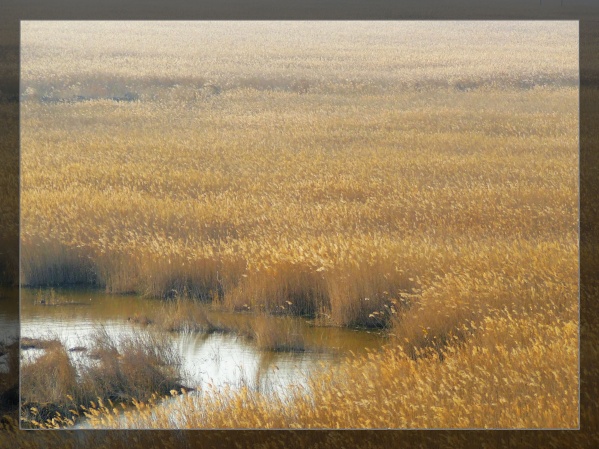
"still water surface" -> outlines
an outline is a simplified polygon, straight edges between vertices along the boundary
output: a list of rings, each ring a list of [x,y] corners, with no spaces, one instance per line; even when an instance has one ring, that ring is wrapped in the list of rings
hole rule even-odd
[[[210,384],[218,388],[238,388],[242,385],[263,392],[273,392],[284,395],[290,384],[302,384],[311,372],[322,365],[333,365],[351,351],[356,354],[381,347],[386,338],[379,333],[327,327],[316,327],[303,317],[267,317],[276,321],[278,326],[296,326],[302,334],[307,348],[305,352],[276,352],[258,349],[250,340],[230,334],[168,333],[182,358],[185,385],[198,388]],[[21,338],[59,338],[67,348],[87,345],[90,337],[102,326],[110,334],[119,338],[144,327],[131,323],[127,318],[161,305],[158,300],[126,295],[109,295],[97,290],[69,289],[56,289],[56,293],[67,303],[59,305],[36,304],[37,289],[21,289]],[[239,324],[240,320],[255,320],[258,316],[247,313],[237,313],[214,310],[206,305],[207,315],[212,322],[227,324],[233,320]],[[22,351],[22,359],[35,357],[39,350]],[[72,352],[71,357],[81,357],[81,353]]]

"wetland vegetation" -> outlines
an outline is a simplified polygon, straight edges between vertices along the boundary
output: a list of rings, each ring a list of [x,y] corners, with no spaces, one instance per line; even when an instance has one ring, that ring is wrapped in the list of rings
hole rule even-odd
[[[136,366],[121,372],[117,389],[136,401],[134,407],[115,415],[103,398],[113,399],[114,390],[68,368],[74,357],[63,345],[52,345],[33,363],[60,370],[60,397],[52,398],[43,380],[23,366],[22,391],[31,404],[64,402],[67,392],[83,388],[75,403],[87,407],[91,427],[236,428],[576,428],[578,424],[578,40],[576,23],[342,23],[141,23],[27,22],[22,34],[21,283],[32,290],[86,285],[118,296],[123,303],[153,297],[155,306],[132,311],[128,325],[152,334],[223,333],[241,336],[263,352],[316,352],[301,327],[359,329],[385,334],[379,346],[350,352],[288,385],[284,396],[242,385],[238,388],[204,385],[171,401],[160,400],[181,380],[168,370],[177,363],[152,359],[143,339]],[[156,391],[148,384],[128,388],[129,377],[159,365]],[[30,307],[50,314],[58,302],[56,293]],[[35,425],[52,427],[67,422],[45,414]],[[113,379],[125,358],[93,378]],[[254,317],[249,321],[214,320],[215,313]],[[90,391],[105,401],[98,405]]]

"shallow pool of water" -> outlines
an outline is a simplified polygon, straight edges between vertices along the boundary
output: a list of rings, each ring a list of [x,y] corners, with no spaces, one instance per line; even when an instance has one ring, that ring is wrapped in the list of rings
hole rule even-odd
[[[385,340],[384,335],[376,332],[357,331],[332,327],[316,327],[303,317],[276,317],[270,316],[266,318],[275,321],[277,326],[294,326],[301,333],[306,345],[306,352],[277,352],[258,349],[252,340],[231,334],[168,333],[182,358],[185,384],[191,387],[204,387],[210,384],[218,388],[227,386],[234,388],[244,385],[262,392],[272,391],[284,395],[290,383],[303,383],[309,374],[319,366],[335,364],[351,351],[356,354],[381,347]],[[91,336],[96,334],[101,325],[110,334],[120,338],[144,326],[130,322],[127,318],[159,306],[161,301],[126,295],[109,295],[97,290],[71,289],[56,289],[55,293],[60,299],[60,305],[39,304],[40,295],[47,298],[49,292],[36,289],[22,289],[20,301],[21,311],[21,338],[57,338],[69,349],[78,346],[87,347]],[[202,305],[212,322],[226,324],[234,320],[238,325],[245,320],[250,321],[260,318],[256,314],[227,312],[212,309],[209,305]],[[37,351],[22,350],[22,360],[34,357]],[[82,357],[76,352],[72,352],[71,357]]]

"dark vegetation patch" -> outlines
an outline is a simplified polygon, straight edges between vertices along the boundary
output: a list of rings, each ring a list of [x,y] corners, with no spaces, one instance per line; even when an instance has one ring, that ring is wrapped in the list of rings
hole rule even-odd
[[[152,333],[140,332],[130,337],[117,339],[108,334],[102,327],[96,334],[87,352],[87,360],[75,364],[61,343],[54,340],[46,342],[36,341],[35,346],[45,348],[44,354],[32,362],[24,364],[21,369],[21,419],[25,427],[40,428],[57,428],[71,426],[88,413],[88,409],[94,408],[101,403],[125,405],[133,400],[148,400],[153,394],[164,396],[185,388],[181,383],[182,375],[180,371],[181,363],[179,354],[168,339]],[[75,347],[68,351],[84,351],[84,347]]]

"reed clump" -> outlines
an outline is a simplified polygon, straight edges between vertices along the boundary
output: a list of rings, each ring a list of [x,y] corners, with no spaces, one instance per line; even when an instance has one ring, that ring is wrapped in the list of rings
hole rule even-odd
[[[70,408],[77,408],[77,402],[70,401],[68,396],[73,394],[77,389],[76,370],[65,348],[60,344],[47,345],[44,353],[35,362],[22,364],[21,369],[21,385],[23,389],[21,408],[21,417],[23,421],[30,422],[33,426],[63,415],[68,416]]]
[[[128,318],[128,320],[137,323],[148,325],[153,325],[168,332],[188,332],[211,333],[218,331],[220,329],[218,325],[210,320],[207,313],[202,305],[198,305],[196,301],[184,297],[180,297],[157,304],[155,309],[140,313]]]
[[[298,322],[284,318],[252,313],[244,317],[229,317],[211,318],[205,304],[198,303],[183,294],[175,299],[162,302],[155,309],[151,309],[142,313],[138,313],[126,319],[130,322],[169,332],[210,334],[217,333],[233,334],[253,342],[258,348],[278,352],[302,352],[307,349],[301,327]]]
[[[249,337],[255,341],[257,347],[261,349],[279,352],[302,352],[306,350],[306,346],[303,335],[299,326],[297,323],[285,322],[270,319],[267,317],[259,316],[252,322]]]
[[[115,338],[103,328],[98,330],[83,356],[84,360],[73,360],[59,340],[40,346],[45,351],[38,358],[23,364],[21,368],[21,420],[26,426],[46,428],[73,426],[80,417],[89,417],[91,409],[103,404],[127,404],[133,399],[146,401],[155,393],[160,395],[169,393],[173,389],[181,389],[180,355],[167,339],[156,334],[139,332],[127,337]]]

